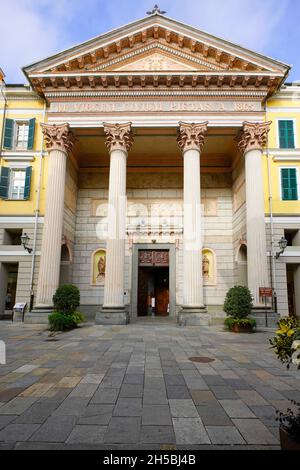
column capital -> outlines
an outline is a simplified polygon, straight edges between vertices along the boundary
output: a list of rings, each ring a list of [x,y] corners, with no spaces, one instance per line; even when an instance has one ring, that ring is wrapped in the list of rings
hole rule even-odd
[[[201,151],[204,144],[204,136],[207,131],[208,122],[198,123],[199,124],[192,123],[192,124],[181,122],[179,122],[179,134],[177,140],[179,146],[182,152],[193,149]]]
[[[126,123],[122,124],[113,124],[104,122],[104,132],[106,136],[105,144],[109,151],[110,152],[114,150],[122,150],[126,152],[126,153],[130,150],[134,140],[131,128],[131,122]]]
[[[258,123],[245,121],[243,124],[243,127],[238,134],[236,138],[237,143],[240,150],[243,154],[251,150],[261,150],[267,143],[267,136],[270,129],[271,121],[264,123]]]
[[[52,124],[54,125],[46,124],[41,124],[43,135],[44,133],[46,149],[50,150],[59,150],[67,154],[72,150],[75,141],[75,137],[70,128],[68,123],[60,125]]]

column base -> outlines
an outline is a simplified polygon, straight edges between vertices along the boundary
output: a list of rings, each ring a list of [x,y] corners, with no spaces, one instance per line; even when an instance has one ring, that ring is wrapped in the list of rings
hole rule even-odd
[[[27,313],[25,313],[24,322],[30,324],[48,324],[48,317],[52,312],[53,314],[53,307],[49,306],[44,306],[46,307],[35,307],[31,312]]]
[[[181,311],[178,315],[178,324],[181,326],[209,326],[211,321],[211,317],[206,308],[207,307],[195,307],[183,306]]]
[[[124,307],[102,307],[100,311],[96,313],[95,322],[96,324],[101,325],[127,325],[129,322],[129,315],[126,311]]]

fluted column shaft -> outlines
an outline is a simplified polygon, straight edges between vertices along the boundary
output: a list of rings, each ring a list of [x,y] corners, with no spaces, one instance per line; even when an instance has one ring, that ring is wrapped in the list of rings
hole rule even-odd
[[[197,307],[204,308],[203,295],[202,256],[202,231],[201,198],[200,167],[200,149],[191,149],[185,151],[183,156],[184,162],[184,244],[183,261],[184,265],[183,304],[184,306],[193,308]]]
[[[49,163],[47,184],[45,217],[42,242],[41,256],[37,292],[37,298],[36,305],[39,307],[51,307],[53,296],[59,284],[61,252],[63,228],[66,163],[68,153],[71,149],[73,142],[73,137],[68,125],[67,124],[60,126],[52,126],[44,125],[43,130],[47,147],[49,152]]]
[[[202,260],[202,229],[201,196],[200,161],[200,155],[202,147],[204,143],[204,135],[207,130],[207,123],[197,124],[192,124],[180,123],[180,131],[178,139],[178,143],[183,153],[184,165],[184,229],[183,272],[184,276],[183,291],[183,310],[189,311],[190,310],[198,313],[204,310],[203,289]]]
[[[108,233],[106,261],[105,286],[104,295],[104,307],[124,307],[124,274],[125,252],[125,238],[126,232],[125,228],[126,222],[126,172],[127,154],[126,150],[118,149],[111,151],[110,158],[109,193],[108,226]]]
[[[126,169],[128,152],[133,142],[133,138],[131,130],[131,123],[119,124],[104,123],[104,130],[106,137],[106,145],[110,154],[110,167],[109,184],[108,235],[106,247],[106,262],[104,296],[104,302],[101,310],[96,315],[96,324],[127,324],[129,318],[124,306],[124,278],[125,256],[126,220]]]
[[[266,235],[265,218],[264,195],[262,163],[263,147],[266,143],[270,123],[266,123],[262,124],[245,122],[239,138],[239,145],[244,154],[245,162],[246,198],[247,243],[247,264],[248,286],[253,296],[254,307],[260,307],[259,287],[268,287],[269,283],[267,253]]]

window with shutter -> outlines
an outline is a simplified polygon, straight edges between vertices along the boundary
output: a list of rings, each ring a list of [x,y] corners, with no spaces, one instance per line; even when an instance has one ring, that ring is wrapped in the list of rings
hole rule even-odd
[[[4,138],[3,147],[6,149],[12,149],[13,145],[14,129],[14,121],[15,120],[6,118],[5,121]]]
[[[295,148],[294,126],[294,121],[292,120],[280,120],[279,123],[279,140],[280,148],[286,149],[290,149]]]
[[[35,123],[36,119],[34,118],[29,120],[29,125],[28,138],[27,149],[29,150],[33,149],[34,145],[35,126]]]
[[[282,196],[282,200],[292,201],[294,200],[298,200],[298,190],[297,173],[297,169],[295,168],[283,168],[285,169],[281,169],[281,182]]]
[[[10,168],[5,167],[1,167],[0,180],[0,198],[3,199],[7,199],[8,197],[9,184],[10,176]]]
[[[23,169],[11,169],[10,174],[10,179],[8,195],[9,199],[18,200],[23,200],[24,198],[25,185],[26,171]]]
[[[31,177],[32,173],[32,167],[30,166],[31,167],[27,167],[25,171],[25,180],[24,195],[24,199],[27,200],[30,198]]]

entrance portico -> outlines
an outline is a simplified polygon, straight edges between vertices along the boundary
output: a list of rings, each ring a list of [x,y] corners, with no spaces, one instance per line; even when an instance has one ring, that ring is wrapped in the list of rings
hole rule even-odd
[[[59,282],[61,242],[63,236],[69,239],[74,252],[70,281],[80,288],[82,308],[87,314],[95,316],[97,323],[124,324],[138,312],[138,298],[143,299],[140,292],[138,255],[139,247],[148,246],[154,251],[167,246],[174,267],[169,266],[168,282],[169,314],[176,316],[182,325],[208,324],[213,317],[223,316],[222,307],[226,291],[237,282],[236,252],[242,244],[247,244],[248,285],[253,294],[255,306],[259,307],[259,288],[270,285],[265,228],[262,155],[269,127],[264,121],[263,101],[280,86],[288,69],[285,65],[213,37],[165,17],[156,12],[149,17],[83,45],[28,67],[25,71],[33,86],[49,103],[48,122],[45,130],[49,155],[49,178],[40,270],[35,304],[37,308],[51,306],[52,295]],[[159,275],[141,270],[150,283],[159,285]]]

